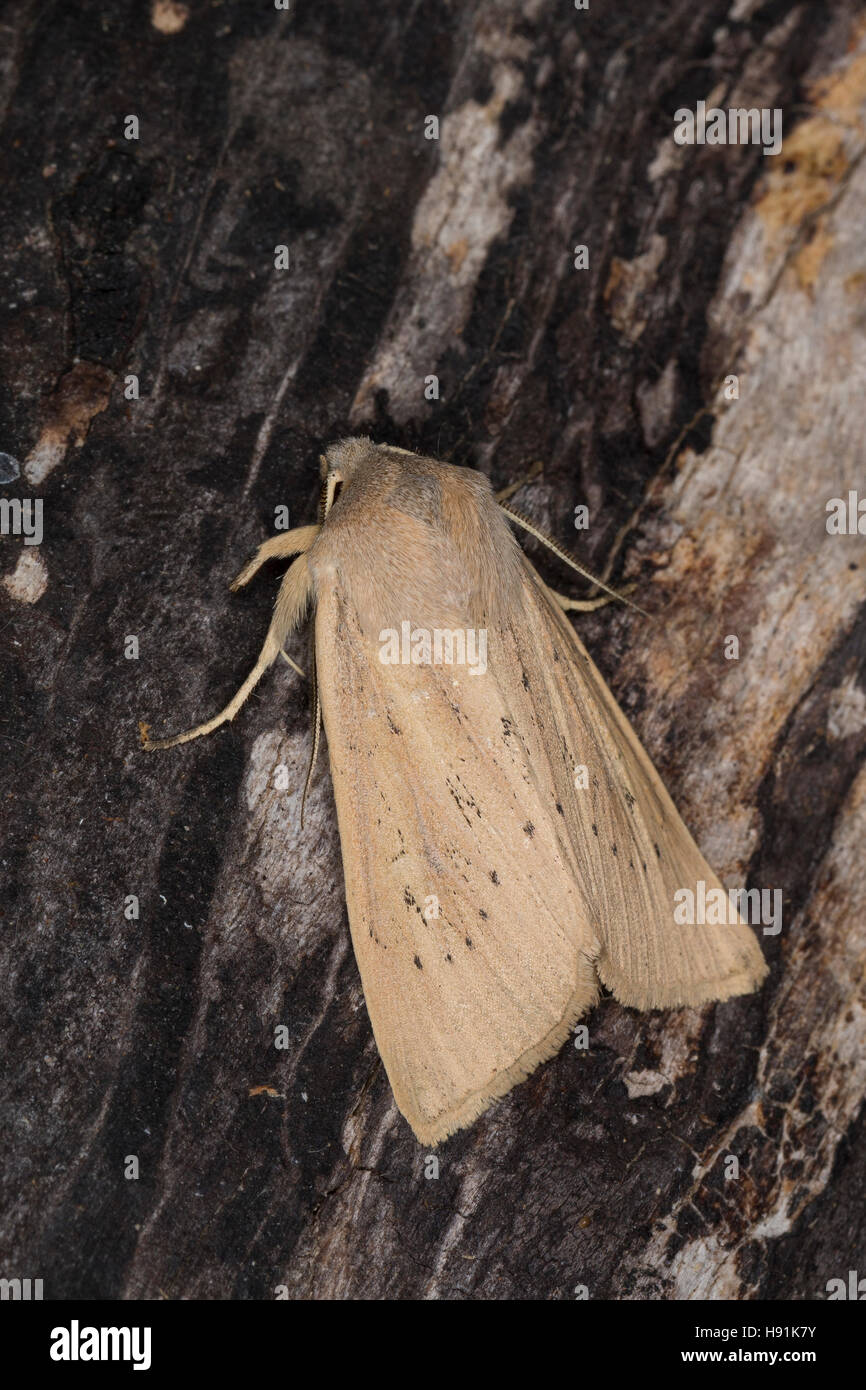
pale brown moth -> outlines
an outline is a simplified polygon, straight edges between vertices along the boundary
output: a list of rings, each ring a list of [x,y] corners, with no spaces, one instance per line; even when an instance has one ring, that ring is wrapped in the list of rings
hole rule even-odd
[[[296,555],[281,584],[271,625],[257,663],[235,697],[216,718],[175,738],[145,743],[159,749],[197,737],[232,719],[312,602],[315,608],[314,753],[318,745],[321,700],[339,825],[351,933],[374,1034],[397,1104],[421,1143],[434,1145],[470,1122],[559,1049],[576,1021],[595,1003],[601,982],[624,1004],[642,1009],[696,1005],[754,991],[767,969],[752,930],[742,920],[726,926],[676,925],[673,893],[703,879],[708,890],[721,887],[680,818],[654,767],[562,611],[599,604],[565,599],[548,589],[519,546],[506,518],[534,530],[523,518],[498,504],[484,475],[357,437],[333,444],[322,459],[324,485],[320,524],[300,527],[265,542],[232,586],[245,585],[267,559]],[[383,660],[389,633],[405,634],[437,632],[486,634],[486,669],[447,662],[447,647],[432,661],[421,637],[411,648],[421,660]]]

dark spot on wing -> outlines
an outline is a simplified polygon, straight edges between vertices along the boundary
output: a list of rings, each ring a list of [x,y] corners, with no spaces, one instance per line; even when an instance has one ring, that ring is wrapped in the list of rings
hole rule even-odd
[[[492,882],[496,885],[500,885],[500,880],[496,871],[492,870],[490,873],[490,878]]]
[[[564,816],[564,811],[562,805],[558,801],[554,804],[556,805],[556,809],[559,814]]]
[[[467,824],[471,826],[472,822],[464,809],[464,800],[458,793],[450,781],[446,778],[446,785],[450,793]],[[470,795],[466,793],[466,800],[468,805],[477,812],[477,808],[474,801]]]
[[[618,854],[617,845],[612,843],[611,848],[612,852],[615,856]]]
[[[414,960],[414,964],[420,971],[423,967],[419,957],[415,954]]]
[[[452,962],[452,957],[450,953],[446,953],[445,959],[449,962]]]
[[[662,858],[661,857],[661,853],[658,845],[654,843],[654,848],[658,859]]]
[[[598,835],[598,829],[596,824],[592,822],[592,831],[597,838]]]
[[[479,909],[479,915],[482,919],[487,920],[488,918],[488,913],[483,909]]]
[[[472,939],[468,936],[466,936],[465,941],[466,945],[469,949],[473,949],[473,944]]]
[[[386,716],[389,727],[393,733],[398,735],[401,734],[401,730],[394,722],[391,717],[390,712],[386,712]]]
[[[423,916],[422,911],[414,896],[407,885],[404,889],[403,898],[407,908],[414,908],[419,915]]]
[[[524,689],[529,690],[530,686],[530,681],[524,669],[522,672],[522,682]]]
[[[535,828],[531,821],[527,821],[522,828],[524,832],[531,838],[534,834]]]

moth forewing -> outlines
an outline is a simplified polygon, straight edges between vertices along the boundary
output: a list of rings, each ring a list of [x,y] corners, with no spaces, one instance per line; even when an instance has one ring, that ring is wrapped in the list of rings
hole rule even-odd
[[[572,1025],[597,997],[597,980],[591,960],[598,947],[574,881],[562,833],[538,786],[527,785],[524,756],[503,733],[511,715],[496,684],[425,665],[383,665],[360,626],[356,611],[339,585],[320,592],[316,623],[316,650],[342,850],[351,931],[373,1029],[398,1104],[421,1142],[433,1144],[469,1122],[559,1048]]]
[[[675,893],[701,882],[720,891],[722,887],[685,826],[649,758],[590,657],[527,561],[524,593],[526,622],[518,629],[522,664],[542,688],[537,707],[553,711],[561,752],[558,758],[551,740],[551,776],[566,813],[577,864],[576,873],[593,907],[602,946],[595,964],[601,981],[624,1003],[644,1009],[699,1004],[753,991],[767,975],[766,963],[751,928],[737,916],[724,926],[679,925],[674,914]],[[580,785],[576,786],[575,764],[586,770]]]

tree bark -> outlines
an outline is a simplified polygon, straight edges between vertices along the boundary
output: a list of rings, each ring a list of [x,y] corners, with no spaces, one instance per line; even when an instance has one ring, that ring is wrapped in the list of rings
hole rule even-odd
[[[864,1082],[866,1003],[866,558],[863,534],[828,534],[827,503],[865,485],[866,21],[857,3],[626,2],[583,11],[533,0],[328,6],[68,5],[24,4],[5,23],[0,88],[5,198],[0,253],[8,287],[0,336],[2,497],[43,502],[42,544],[3,538],[4,961],[3,1273],[45,1279],[46,1298],[571,1298],[823,1299],[828,1280],[866,1267]],[[252,665],[268,622],[275,568],[237,597],[225,587],[288,505],[293,526],[314,520],[322,447],[350,431],[482,468],[500,488],[544,462],[517,501],[589,565],[628,583],[655,620],[612,608],[576,621],[698,842],[724,881],[783,893],[782,932],[760,936],[772,973],[760,994],[695,1011],[639,1014],[606,997],[590,1015],[588,1052],[569,1047],[438,1151],[438,1178],[396,1109],[371,1033],[347,929],[338,834],[325,758],[316,771],[303,832],[298,807],[311,743],[306,688],[285,666],[273,669],[235,723],[206,740],[152,758],[140,751],[138,722],[172,733],[222,708]],[[706,104],[783,110],[784,147],[677,145],[673,113]],[[563,588],[566,574],[529,544],[544,577]],[[576,504],[589,506],[589,530],[573,530]]]

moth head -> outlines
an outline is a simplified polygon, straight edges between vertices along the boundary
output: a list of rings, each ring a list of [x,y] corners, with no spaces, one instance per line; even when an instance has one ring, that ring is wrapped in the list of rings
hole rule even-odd
[[[328,515],[341,487],[346,484],[377,448],[367,437],[346,438],[330,446],[320,457],[320,474],[323,481],[319,512],[319,520],[322,525]]]
[[[320,457],[320,472],[323,482],[320,509],[320,521],[323,522],[342,488],[350,484],[355,476],[371,467],[376,471],[377,457],[388,452],[388,446],[378,446],[366,436],[346,438],[330,445]]]
[[[320,523],[324,521],[339,493],[362,473],[374,479],[386,471],[389,461],[393,465],[392,455],[401,455],[411,458],[418,458],[412,452],[392,445],[378,445],[366,436],[346,438],[330,445],[320,457],[320,473],[323,480]]]
[[[326,483],[330,480],[343,483],[349,482],[355,473],[375,456],[378,447],[367,437],[348,437],[330,445],[320,457],[320,471],[322,479]]]

